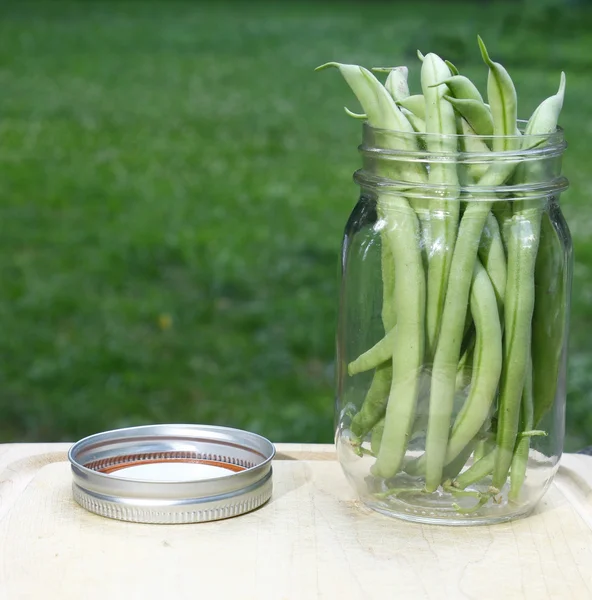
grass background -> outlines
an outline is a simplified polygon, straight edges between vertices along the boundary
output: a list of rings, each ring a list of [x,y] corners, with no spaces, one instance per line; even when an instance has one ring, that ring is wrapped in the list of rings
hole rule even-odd
[[[328,441],[332,440],[334,335],[336,319],[339,249],[343,227],[358,195],[351,176],[358,165],[359,123],[346,119],[341,106],[358,107],[337,72],[313,73],[314,66],[333,60],[373,65],[408,64],[417,90],[419,65],[414,50],[438,51],[484,87],[486,72],[478,52],[475,35],[483,35],[493,56],[508,67],[518,87],[521,117],[528,117],[539,101],[555,92],[562,68],[568,74],[567,98],[562,119],[569,143],[564,165],[572,186],[562,201],[574,238],[576,263],[571,327],[567,450],[592,443],[592,353],[588,333],[591,324],[592,278],[590,139],[592,135],[592,13],[583,5],[482,2],[356,2],[296,3],[280,2],[56,1],[2,1],[0,11],[0,440],[70,440],[107,428],[155,422],[209,422],[250,428],[278,441]]]

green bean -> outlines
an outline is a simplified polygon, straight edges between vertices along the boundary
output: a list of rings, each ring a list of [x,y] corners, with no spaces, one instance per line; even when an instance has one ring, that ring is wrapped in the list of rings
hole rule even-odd
[[[462,135],[461,142],[462,148],[465,153],[476,154],[485,154],[491,151],[490,149],[482,138],[478,137],[475,131],[464,118],[460,118],[460,134]],[[474,183],[478,181],[482,178],[489,167],[489,163],[482,159],[477,159],[477,161],[459,165],[461,171],[467,173],[469,183]]]
[[[511,203],[510,201],[495,201],[492,211],[497,221],[505,251],[507,255],[509,224],[513,213]]]
[[[460,489],[464,489],[482,480],[486,477],[491,474],[495,463],[496,455],[496,448],[474,463],[471,467],[460,474],[453,482],[454,487]]]
[[[566,81],[565,72],[561,73],[559,88],[556,94],[543,101],[535,110],[530,118],[525,130],[525,136],[539,136],[553,133],[556,131],[559,115],[562,109],[565,95]],[[544,142],[535,138],[527,138],[523,145],[523,149],[530,149]],[[532,171],[538,168],[536,164],[531,164],[525,167],[532,176]]]
[[[491,426],[491,418],[486,419],[477,435],[470,441],[456,458],[450,463],[444,467],[443,474],[443,481],[442,485],[445,491],[450,491],[457,488],[452,487],[452,481],[459,476],[460,473],[465,466],[474,451],[473,463],[477,462],[477,458],[478,448],[483,447]],[[483,453],[481,457],[485,455]]]
[[[474,438],[462,449],[458,456],[444,467],[442,477],[443,482],[454,480],[462,470],[469,458],[478,442],[477,438]]]
[[[474,462],[476,462],[492,451],[495,447],[495,433],[492,437],[491,431],[484,439],[480,440],[477,444],[474,452],[473,457]]]
[[[506,258],[503,244],[498,222],[491,212],[487,217],[486,224],[484,228],[479,249],[479,256],[488,274],[494,289],[500,315],[502,315],[503,305],[505,295],[507,276]]]
[[[422,133],[426,133],[426,126],[425,121],[418,117],[414,113],[404,108],[400,109],[407,118],[413,127],[416,132]]]
[[[476,261],[472,284],[470,305],[477,333],[470,393],[455,420],[445,453],[444,466],[452,463],[476,435],[486,421],[496,393],[502,366],[502,336],[495,293],[490,280],[480,261]],[[423,472],[424,464],[427,464],[427,455],[423,454],[412,469],[416,472]]]
[[[382,477],[390,477],[396,473],[402,460],[413,420],[418,393],[418,381],[423,359],[424,344],[425,284],[421,252],[419,248],[419,226],[417,215],[403,196],[385,195],[377,200],[377,212],[384,223],[381,233],[383,244],[387,245],[393,258],[394,278],[394,304],[397,308],[397,330],[392,358],[392,378],[387,403],[384,432],[380,451],[373,469]],[[328,63],[317,68],[337,67],[356,96],[368,118],[369,124],[382,130],[393,131],[382,141],[392,149],[413,150],[417,148],[417,142],[413,137],[405,134],[414,132],[412,126],[402,113],[389,93],[370,71],[359,66],[336,63]],[[380,162],[377,170],[384,176],[392,176],[391,169],[397,168],[397,178],[415,182],[425,181],[425,168],[417,163],[396,167]]]
[[[410,122],[414,130],[418,133],[426,133],[426,125],[425,120],[426,116],[425,105],[425,100],[423,95],[414,95],[404,98],[400,98],[397,103],[401,111]],[[412,204],[420,220],[420,224],[421,238],[423,242],[422,247],[422,253],[424,268],[427,272],[428,266],[428,257],[432,239],[429,204],[426,200],[415,199]],[[418,136],[418,143],[423,143],[423,135],[420,139]]]
[[[532,341],[534,412],[534,425],[538,426],[541,420],[554,403],[558,384],[559,370],[563,357],[564,350],[562,342],[567,324],[567,292],[568,288],[567,275],[567,262],[564,257],[563,246],[549,214],[545,213],[542,220],[539,250],[535,271],[535,302],[533,318]],[[560,214],[555,213],[552,218],[559,222]]]
[[[417,215],[403,196],[391,194],[379,197],[377,204],[377,214],[384,224],[381,233],[383,243],[387,244],[393,259],[394,277],[394,304],[396,308],[396,331],[392,359],[392,379],[387,403],[382,440],[373,472],[380,477],[388,478],[396,474],[402,461],[413,422],[418,394],[419,378],[424,356],[425,278],[419,241],[419,224]],[[413,131],[412,127],[386,89],[371,72],[358,66],[329,63],[319,68],[337,66],[358,99],[372,126],[396,132],[384,137],[391,149],[416,149],[416,140],[404,133]],[[398,167],[397,176],[405,180],[419,182],[425,181],[425,169],[416,163],[410,166]],[[382,175],[389,175],[392,166],[380,163],[378,169]]]
[[[455,389],[456,373],[468,303],[469,292],[481,234],[489,211],[489,205],[485,202],[476,202],[467,207],[461,220],[451,266],[448,287],[445,300],[440,335],[434,359],[432,387],[430,397],[430,414],[426,442],[426,486],[429,491],[434,491],[440,483],[446,450]]]
[[[538,429],[535,429],[531,430],[527,430],[519,432],[518,436],[518,440],[521,440],[522,438],[541,437],[545,437],[548,435],[546,431]]]
[[[534,200],[516,201],[509,233],[508,248],[508,279],[505,302],[505,325],[506,333],[504,353],[504,366],[500,391],[497,443],[498,449],[492,484],[501,489],[507,477],[513,458],[518,431],[521,400],[524,388],[531,340],[531,331],[535,300],[534,285],[535,267],[539,244],[543,208],[540,201]],[[527,136],[550,133],[556,129],[558,119],[563,103],[565,84],[565,77],[563,73],[557,94],[547,99],[536,109],[528,123],[525,131],[524,146],[531,147],[533,138]],[[519,177],[528,183],[536,179],[538,166],[522,165]]]
[[[376,457],[379,452],[382,440],[382,437],[384,429],[384,417],[374,425],[372,430],[371,437],[371,448],[372,454]]]
[[[377,367],[392,358],[394,342],[397,332],[394,326],[380,341],[353,361],[348,364],[348,374],[351,376],[370,370]]]
[[[500,388],[499,411],[499,421],[497,439],[498,450],[493,485],[501,490],[507,477],[513,455],[518,429],[521,400],[525,382],[528,350],[530,346],[531,326],[534,304],[534,269],[538,248],[541,214],[540,209],[532,208],[519,211],[513,215],[510,230],[508,253],[508,277],[505,299],[505,325],[504,366]]]
[[[488,215],[486,225],[483,231],[481,243],[479,250],[479,256],[485,267],[494,286],[501,316],[502,313],[503,299],[505,293],[506,273],[506,267],[505,248],[498,221],[492,212]],[[461,127],[463,150],[468,153],[483,155],[489,153],[490,149],[481,138],[477,137],[475,133],[466,120],[462,118],[460,123]],[[483,177],[488,168],[488,162],[480,162],[463,165],[468,172],[472,184]]]
[[[392,379],[392,368],[390,363],[377,367],[375,372],[371,384],[364,401],[358,413],[353,417],[350,428],[353,434],[359,438],[363,438],[376,424],[384,415],[386,410],[386,403],[391,385]]]
[[[445,184],[448,196],[445,201],[431,200],[430,205],[432,214],[430,231],[432,246],[428,253],[427,314],[427,336],[428,356],[434,355],[441,324],[443,308],[451,262],[456,236],[459,213],[459,204],[457,200],[459,189],[458,176],[455,163],[431,163],[428,179],[430,184]],[[448,76],[450,72],[443,60],[432,52],[425,56],[421,71],[421,82],[425,100],[426,121],[426,130],[427,134],[438,133],[444,137],[427,136],[427,150],[434,153],[456,152],[456,139],[445,136],[456,134],[456,123],[454,111],[448,102],[443,99],[447,90],[446,86],[433,87],[432,84]]]
[[[391,222],[396,221],[396,226],[385,232],[395,262],[395,303],[397,307],[397,332],[392,360],[393,377],[386,410],[385,423],[380,449],[373,470],[374,474],[386,478],[394,476],[401,465],[411,431],[419,389],[419,377],[424,358],[425,278],[418,242],[420,234],[418,220],[414,210],[398,202],[391,210],[382,205],[377,207],[381,217],[388,219],[389,210],[394,214],[390,218]]]
[[[506,262],[504,246],[498,222],[492,213],[488,215],[479,250],[479,256],[484,265],[493,284],[500,309],[500,315],[505,292],[506,276]],[[461,130],[465,152],[472,153],[487,154],[489,150],[488,146],[478,137],[465,119],[461,118]],[[473,181],[480,179],[488,169],[487,163],[468,165],[469,172]]]
[[[502,335],[495,292],[492,284],[480,261],[476,261],[471,292],[470,304],[477,334],[470,393],[454,423],[446,451],[445,464],[452,462],[480,429],[486,420],[495,397],[502,367]]]
[[[425,435],[425,429],[427,425],[428,417],[428,403],[422,395],[420,391],[415,418],[411,431],[410,441],[416,439]]]
[[[396,307],[394,303],[394,288],[395,284],[394,261],[390,248],[381,230],[381,275],[383,287],[383,299],[381,311],[381,316],[385,332],[389,332],[395,327],[396,321]]]
[[[456,381],[455,386],[455,391],[460,391],[464,389],[470,384],[473,370],[474,348],[476,339],[475,336],[471,336],[471,341],[470,343],[461,356],[457,369]]]
[[[376,346],[365,353],[348,366],[350,375],[375,367],[392,356],[393,348],[393,338],[396,330],[392,329]],[[390,71],[386,86],[392,97],[397,100],[404,100],[408,95],[408,88],[405,90],[407,71],[406,70],[392,70]],[[376,401],[375,394],[370,392],[374,391],[372,387],[362,407],[362,415],[370,414],[374,417],[381,415],[386,402],[382,403]],[[409,120],[416,129],[425,129],[425,125],[411,113],[407,115]],[[384,383],[384,375],[378,384],[378,388],[382,391]]]
[[[445,62],[453,76],[457,76],[459,75],[459,71],[453,63],[448,60],[445,60]]]
[[[386,404],[392,380],[392,369],[389,362],[384,365],[380,363],[388,361],[393,352],[391,348],[383,361],[378,360],[374,365],[371,360],[359,358],[348,366],[350,376],[371,368],[378,367],[374,373],[372,381],[359,411],[354,417],[350,426],[353,434],[359,438],[363,438],[372,428],[379,419],[383,418],[386,408]],[[385,331],[394,331],[396,320],[396,308],[394,304],[394,271],[392,254],[383,236],[382,235],[381,252],[381,263],[383,294],[383,301],[381,313],[383,324]],[[357,364],[358,368],[350,368],[353,363]]]
[[[482,56],[484,61],[489,68],[488,82],[487,87],[488,97],[494,125],[493,151],[500,151],[515,150],[519,142],[515,139],[517,116],[517,97],[514,85],[511,78],[506,70],[502,65],[491,60],[482,39],[478,36],[478,41]]]
[[[389,93],[370,71],[357,65],[350,65],[331,62],[317,67],[317,71],[332,67],[338,68],[340,72],[358,99],[363,108],[369,123],[382,129],[403,133],[413,133],[413,127],[402,113]],[[399,135],[392,135],[393,149],[411,150],[417,149],[412,136]],[[421,173],[421,169],[413,168],[417,176],[410,181],[422,179],[421,175],[416,177]]]
[[[361,120],[367,120],[368,118],[366,114],[364,113],[357,113],[352,111],[346,107],[344,107],[344,111],[345,111],[347,115],[353,118]]]
[[[386,409],[386,405],[392,380],[392,367],[386,362],[392,354],[392,348],[384,360],[386,364],[380,365],[379,361],[375,366],[377,367],[365,398],[359,411],[352,420],[351,429],[353,434],[360,438],[364,437],[375,425],[379,419],[383,419]],[[383,324],[385,331],[394,331],[396,320],[396,308],[394,304],[394,271],[392,254],[384,237],[382,235],[381,254],[381,265],[383,289],[383,303],[381,313]]]
[[[383,143],[389,145],[390,149],[397,150],[414,151],[418,149],[417,141],[414,136],[408,133],[414,133],[414,129],[380,81],[368,70],[357,65],[351,65],[332,62],[317,67],[317,71],[333,67],[337,68],[356,96],[362,107],[369,124],[382,130],[384,138]],[[396,176],[402,180],[419,183],[427,180],[425,168],[421,163],[398,163],[394,166],[386,161],[378,163],[384,177],[393,176],[392,168],[396,170]]]
[[[398,101],[398,105],[403,108],[407,109],[419,118],[425,121],[426,115],[425,100],[423,95],[411,95],[404,99]]]
[[[530,445],[530,437],[524,435],[518,441],[511,464],[510,475],[510,490],[508,496],[510,500],[517,501],[525,478]],[[533,425],[534,406],[533,395],[532,364],[532,359],[529,345],[525,383],[523,392],[521,409],[522,431],[528,431],[532,429]]]
[[[466,314],[471,280],[482,232],[491,208],[491,201],[469,202],[461,220],[453,256],[439,342],[435,354],[433,370],[434,374],[430,398],[430,414],[426,442],[426,489],[433,492],[440,484],[448,439],[449,426],[453,405],[456,369],[458,362],[462,335]],[[502,66],[490,60],[481,39],[479,38],[483,56],[489,67],[488,93],[494,124],[494,151],[512,146],[505,136],[513,134],[516,126],[516,93],[511,79]],[[480,186],[500,185],[511,173],[515,165],[493,164],[479,182]]]
[[[464,76],[461,76],[457,74],[444,80],[436,85],[446,85],[450,91],[451,95],[458,99],[465,99],[474,100],[483,103],[483,99],[478,89],[471,80]]]
[[[450,102],[456,111],[468,122],[471,127],[478,135],[485,136],[491,136],[493,133],[493,123],[490,110],[480,101],[469,99],[458,99],[449,95],[444,95],[445,99]]]
[[[393,301],[394,297],[394,276],[393,259],[392,254],[384,237],[381,246],[381,264],[383,288],[383,297],[382,316],[383,324],[386,334],[380,341],[353,361],[348,364],[348,374],[351,376],[375,368],[391,359],[392,355],[392,349],[394,344],[396,317],[396,308]]]

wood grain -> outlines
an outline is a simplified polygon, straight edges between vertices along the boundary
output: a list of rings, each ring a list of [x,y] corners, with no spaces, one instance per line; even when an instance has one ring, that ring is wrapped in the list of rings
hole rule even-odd
[[[0,596],[1,600],[48,599],[163,599],[231,598],[235,600],[329,599],[354,600],[403,598],[452,599],[490,599],[592,598],[592,457],[565,455],[555,481],[532,516],[516,522],[489,527],[457,528],[411,524],[379,515],[358,505],[330,446],[277,445],[278,455],[274,463],[274,495],[269,503],[253,513],[225,521],[183,526],[141,525],[108,520],[86,512],[71,500],[70,473],[66,457],[67,445],[22,445],[0,446]]]

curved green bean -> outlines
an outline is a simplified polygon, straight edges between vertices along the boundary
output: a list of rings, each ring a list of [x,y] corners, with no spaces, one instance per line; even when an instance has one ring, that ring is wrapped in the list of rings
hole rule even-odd
[[[470,392],[454,422],[445,453],[444,465],[448,465],[456,459],[481,429],[488,418],[491,406],[495,399],[502,366],[502,335],[495,292],[488,276],[481,262],[476,260],[471,289],[470,305],[476,329],[476,336]],[[423,472],[425,464],[427,470],[427,454],[423,454],[409,472],[418,473]]]
[[[532,358],[533,364],[534,426],[538,426],[544,416],[554,403],[558,384],[559,369],[564,356],[563,341],[567,324],[568,298],[567,263],[572,257],[565,259],[562,243],[548,213],[544,213],[542,221],[539,250],[535,271],[535,304],[533,316]],[[559,214],[554,214],[553,219],[562,220]]]
[[[474,100],[483,103],[483,99],[478,89],[470,79],[465,76],[463,76],[456,74],[435,85],[446,85],[450,91],[451,94],[457,99],[465,99]]]
[[[384,416],[375,424],[372,430],[370,443],[371,445],[371,451],[374,456],[377,456],[379,452],[382,440],[382,436],[384,431]]]
[[[419,380],[424,357],[425,332],[424,328],[425,310],[425,276],[423,271],[422,258],[418,242],[420,238],[419,222],[414,210],[406,202],[403,198],[393,198],[393,208],[378,204],[377,209],[384,218],[395,225],[385,233],[394,258],[395,280],[395,303],[397,307],[397,321],[395,342],[392,359],[392,383],[386,410],[384,430],[377,459],[372,469],[377,476],[389,478],[395,475],[402,463],[411,431],[419,389]]]
[[[399,106],[408,110],[421,119],[425,121],[426,115],[425,99],[423,95],[412,95],[398,101]]]
[[[403,196],[385,194],[377,199],[377,212],[384,224],[381,233],[383,243],[387,244],[393,259],[394,277],[394,304],[396,308],[396,333],[392,359],[392,379],[386,409],[383,434],[379,452],[373,470],[376,475],[386,478],[392,477],[398,470],[403,458],[413,422],[419,387],[419,378],[424,358],[425,278],[419,241],[420,237],[419,222],[415,212]],[[357,66],[329,63],[319,68],[332,66],[338,68],[357,97],[372,126],[393,131],[386,140],[392,149],[415,149],[417,144],[412,136],[398,134],[413,131],[412,127],[387,90],[370,71]],[[396,168],[398,177],[408,181],[425,182],[425,168],[419,164],[394,167],[380,163],[378,169],[382,174],[389,175],[389,169]]]
[[[447,200],[430,199],[430,211],[432,215],[430,222],[431,247],[428,252],[428,271],[426,320],[428,356],[434,356],[440,330],[445,296],[456,237],[459,214],[459,182],[455,163],[434,162],[430,166],[428,180],[430,184],[444,184],[446,188]],[[439,133],[444,137],[427,136],[427,150],[436,154],[456,152],[456,140],[447,136],[456,134],[456,121],[454,111],[450,105],[444,98],[447,90],[446,86],[433,86],[433,84],[449,76],[450,70],[441,58],[431,52],[424,57],[421,71],[421,81],[425,102],[426,118],[426,133]]]
[[[445,62],[453,76],[457,76],[459,75],[459,71],[455,65],[451,62],[449,60],[445,60]]]
[[[512,463],[519,426],[520,409],[530,353],[531,331],[535,300],[534,279],[540,236],[543,207],[540,200],[516,201],[509,231],[508,250],[508,280],[505,299],[505,331],[504,366],[500,391],[497,442],[498,449],[492,484],[500,490],[506,480]],[[555,130],[563,103],[565,86],[565,77],[563,73],[557,94],[547,99],[536,109],[528,123],[525,131],[524,146],[529,147],[533,143],[531,135],[547,134]],[[522,165],[519,176],[523,181],[532,182],[538,175],[539,165]]]
[[[449,95],[444,95],[445,98],[464,119],[468,122],[471,127],[478,135],[485,136],[491,136],[493,133],[493,122],[490,110],[480,101],[472,99],[459,99]]]
[[[496,457],[497,449],[494,449],[487,454],[462,473],[453,481],[453,485],[459,489],[464,489],[469,486],[479,482],[489,475],[490,475],[494,467]]]
[[[353,434],[359,438],[363,438],[376,424],[380,419],[384,417],[388,396],[392,381],[392,368],[389,362],[378,367],[375,372],[369,389],[362,405],[360,409],[353,418],[350,427]]]
[[[460,118],[460,129],[459,133],[462,135],[461,142],[462,148],[465,153],[476,154],[485,154],[490,152],[490,148],[482,138],[478,137],[475,131],[464,118]],[[471,162],[459,165],[459,169],[466,174],[469,184],[474,184],[482,178],[491,164],[485,160],[481,159],[480,161]]]
[[[448,440],[449,425],[453,407],[456,367],[458,363],[462,336],[467,309],[471,279],[484,226],[491,209],[491,201],[469,202],[460,222],[451,268],[442,321],[442,328],[434,360],[433,381],[430,398],[430,415],[426,440],[426,490],[435,491],[440,484]],[[494,124],[494,149],[505,148],[512,143],[505,140],[516,131],[516,93],[511,79],[502,66],[490,60],[482,40],[479,38],[482,53],[489,68],[488,93]],[[493,164],[479,182],[479,186],[500,185],[510,175],[515,166],[511,164]]]
[[[489,213],[483,232],[479,249],[479,256],[488,274],[494,289],[499,310],[500,316],[503,314],[503,304],[506,290],[507,272],[506,257],[499,225],[492,213]]]
[[[454,423],[446,451],[445,465],[454,460],[463,449],[478,432],[488,417],[491,406],[495,399],[502,367],[502,333],[499,319],[497,302],[493,286],[481,262],[476,260],[471,291],[470,305],[477,333],[470,393]]]
[[[522,486],[525,480],[530,444],[530,436],[522,436],[518,441],[512,460],[510,471],[510,490],[508,496],[510,500],[516,501],[519,497]],[[532,376],[532,359],[529,346],[528,351],[527,366],[521,408],[521,432],[532,430],[534,419],[533,381]]]
[[[516,138],[517,108],[517,94],[512,80],[506,69],[499,63],[492,61],[482,39],[478,35],[478,41],[482,56],[484,61],[489,68],[487,87],[488,98],[494,125],[493,151],[500,151],[515,150],[520,142]]]
[[[531,327],[534,305],[534,270],[538,248],[541,216],[541,211],[537,208],[530,208],[514,214],[510,228],[508,255],[508,278],[504,303],[505,317],[504,365],[500,388],[497,443],[498,450],[494,474],[493,485],[499,489],[504,485],[512,460],[518,431],[521,400],[524,388],[531,337]]]
[[[380,340],[380,341],[353,361],[348,364],[348,374],[351,376],[373,369],[391,359],[392,355],[395,338],[397,334],[395,326]]]
[[[470,384],[472,376],[473,368],[474,350],[476,338],[472,335],[468,344],[459,361],[456,378],[455,391],[461,391],[466,388]]]
[[[445,482],[449,482],[457,477],[464,467],[465,466],[478,442],[479,441],[475,438],[465,446],[455,459],[445,466],[443,470],[442,480],[442,484],[445,485]]]
[[[425,121],[420,118],[410,111],[402,107],[401,109],[403,113],[407,118],[413,127],[416,132],[421,133],[426,133],[426,126]]]

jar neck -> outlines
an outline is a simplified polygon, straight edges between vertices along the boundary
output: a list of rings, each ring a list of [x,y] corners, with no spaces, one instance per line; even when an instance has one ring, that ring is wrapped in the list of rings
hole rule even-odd
[[[553,134],[534,136],[519,135],[511,136],[469,136],[411,133],[377,129],[364,122],[363,140],[359,148],[362,158],[362,168],[355,173],[355,179],[360,186],[381,193],[388,193],[425,198],[443,198],[460,197],[464,199],[495,200],[548,198],[568,188],[568,180],[561,175],[562,159],[566,146],[562,129],[557,129]],[[517,131],[524,130],[525,122],[517,122]],[[505,151],[491,150],[503,146]]]

